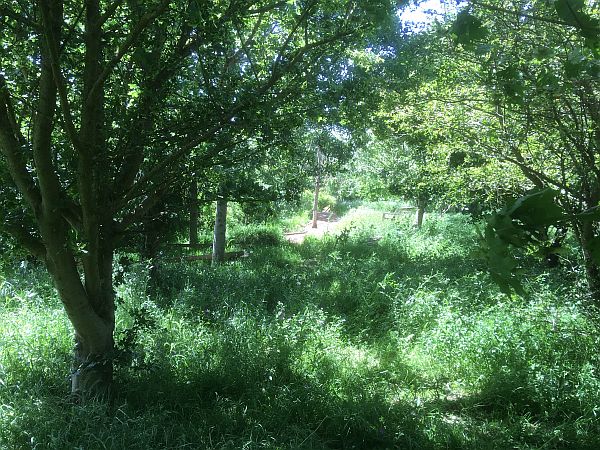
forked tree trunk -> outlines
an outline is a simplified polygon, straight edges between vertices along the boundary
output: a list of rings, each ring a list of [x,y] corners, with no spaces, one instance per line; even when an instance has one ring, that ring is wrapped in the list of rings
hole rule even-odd
[[[85,280],[83,284],[73,255],[68,249],[66,227],[62,219],[50,215],[40,221],[40,230],[46,244],[46,263],[75,332],[74,359],[71,376],[71,394],[80,398],[99,397],[106,398],[110,393],[112,383],[114,342],[113,334],[115,325],[114,308],[115,308],[112,278],[112,268],[113,254],[111,241],[102,242],[96,247],[98,251],[90,252],[83,257]]]
[[[216,209],[214,229],[213,240],[212,263],[214,265],[221,263],[225,258],[226,236],[227,203],[227,198],[223,195],[219,195],[216,204]]]
[[[92,340],[86,336],[88,330],[76,328],[74,360],[71,376],[71,393],[79,397],[95,397],[106,398],[110,397],[113,379],[114,338],[115,320],[115,308],[113,282],[113,246],[110,238],[100,239],[97,255],[89,255],[89,261],[84,260],[85,286],[88,302],[102,325],[99,335]]]

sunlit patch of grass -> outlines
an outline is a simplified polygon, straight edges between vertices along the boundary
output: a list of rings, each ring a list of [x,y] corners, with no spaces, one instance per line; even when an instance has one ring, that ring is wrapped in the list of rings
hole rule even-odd
[[[44,386],[61,387],[66,387],[66,376],[68,369],[69,355],[73,342],[69,331],[70,327],[63,312],[59,310],[23,306],[17,309],[0,311],[0,373],[1,385],[4,389],[11,390],[44,388]],[[53,376],[59,368],[64,371],[62,382]]]

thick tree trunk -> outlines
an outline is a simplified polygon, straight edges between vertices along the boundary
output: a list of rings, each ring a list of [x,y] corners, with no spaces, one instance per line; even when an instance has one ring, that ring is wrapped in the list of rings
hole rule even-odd
[[[216,210],[213,240],[212,263],[214,265],[221,263],[225,258],[226,234],[227,204],[227,198],[223,195],[219,195],[216,204]]]
[[[103,325],[98,336],[92,341],[86,337],[86,330],[80,329],[75,331],[75,340],[74,359],[71,376],[71,394],[83,399],[92,397],[105,399],[110,397],[113,381],[114,335],[115,324],[114,309],[114,294],[110,275],[103,277],[103,294],[95,303],[94,311],[99,317]]]
[[[317,173],[315,180],[315,186],[313,202],[313,211],[312,228],[318,228],[318,216],[319,210],[318,206],[320,189],[321,179],[320,173]]]
[[[586,279],[592,298],[595,302],[600,303],[600,268],[593,257],[592,248],[595,236],[595,224],[591,221],[584,221],[581,225],[579,234],[580,242],[583,253],[584,263],[585,267]]]
[[[189,227],[189,242],[192,246],[198,244],[198,225],[199,215],[198,192],[198,184],[196,179],[193,179],[191,183],[190,189],[189,208],[190,222]]]
[[[100,263],[94,269],[99,274],[99,278],[88,277],[84,286],[81,282],[74,258],[65,248],[56,245],[60,239],[50,240],[47,253],[47,264],[55,285],[75,331],[75,345],[73,369],[71,375],[71,393],[79,398],[100,397],[104,398],[109,395],[112,383],[114,341],[113,335],[115,323],[114,312],[114,295],[112,285],[112,250],[108,250],[96,260]]]
[[[76,341],[74,353],[74,361],[71,376],[71,394],[81,399],[92,398],[100,398],[105,399],[110,397],[113,383],[113,366],[114,340],[113,336],[114,326],[114,322],[111,324],[106,324],[106,332],[104,338],[105,345],[102,349],[95,345],[90,347],[80,335],[76,332]]]
[[[88,277],[89,268],[85,270],[85,281],[87,300],[93,310],[94,315],[98,317],[102,325],[99,331],[99,336],[95,337],[93,341],[86,336],[88,330],[76,328],[74,362],[71,378],[71,393],[81,398],[92,397],[107,398],[110,394],[113,378],[114,336],[115,322],[115,308],[113,282],[113,247],[110,236],[105,236],[99,240],[97,255],[90,255],[92,260],[83,266],[91,264],[95,265],[92,270],[98,277]]]

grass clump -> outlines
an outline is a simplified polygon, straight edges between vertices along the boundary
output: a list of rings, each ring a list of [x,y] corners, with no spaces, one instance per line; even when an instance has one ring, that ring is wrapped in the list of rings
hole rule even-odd
[[[281,231],[278,227],[270,225],[260,225],[250,224],[232,230],[229,237],[230,241],[229,244],[240,248],[248,248],[272,246],[276,246],[281,244],[283,240]]]

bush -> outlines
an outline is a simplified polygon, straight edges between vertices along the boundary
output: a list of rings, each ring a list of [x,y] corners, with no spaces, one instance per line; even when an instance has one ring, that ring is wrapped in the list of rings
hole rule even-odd
[[[321,211],[325,208],[329,206],[332,211],[336,207],[337,201],[335,197],[325,191],[321,190],[319,194],[318,207],[319,211]],[[314,191],[304,191],[301,197],[301,208],[306,211],[310,211],[312,212],[314,200]]]
[[[244,248],[249,247],[260,247],[275,246],[281,244],[283,241],[282,233],[280,229],[276,227],[268,225],[258,225],[254,224],[237,227],[231,230],[229,241],[230,245]]]

